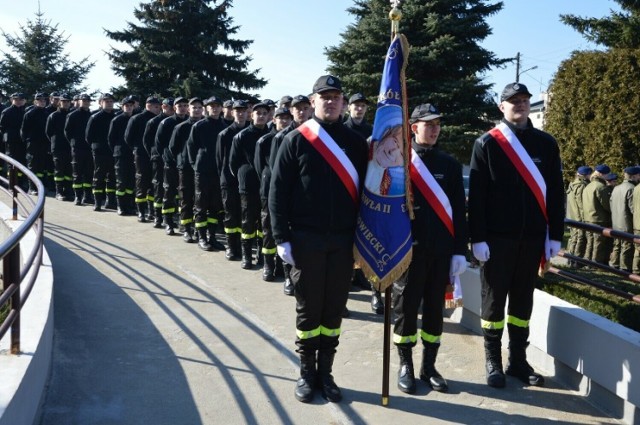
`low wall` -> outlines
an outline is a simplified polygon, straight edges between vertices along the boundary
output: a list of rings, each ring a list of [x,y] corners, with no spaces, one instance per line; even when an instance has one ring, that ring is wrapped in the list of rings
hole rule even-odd
[[[30,295],[22,310],[21,317],[21,355],[10,355],[10,331],[0,342],[0,374],[2,381],[0,388],[0,425],[30,425],[34,423],[49,376],[52,356],[53,322],[53,275],[50,260],[45,249],[37,280]],[[6,236],[6,232],[22,224],[23,220],[13,221],[6,219],[12,215],[5,205],[0,204],[0,237]],[[31,252],[35,242],[35,232],[29,232],[21,242],[21,259],[27,258],[27,253]]]
[[[612,416],[630,424],[640,424],[640,379],[633,379],[633,373],[640,377],[640,333],[636,332],[537,289],[534,295],[534,305],[530,325],[531,331],[528,358],[532,366],[564,385],[588,398],[590,402]],[[480,319],[480,285],[479,269],[469,269],[460,277],[465,307],[454,311],[452,318],[474,332],[481,334]],[[504,333],[503,347],[507,346],[507,332]]]

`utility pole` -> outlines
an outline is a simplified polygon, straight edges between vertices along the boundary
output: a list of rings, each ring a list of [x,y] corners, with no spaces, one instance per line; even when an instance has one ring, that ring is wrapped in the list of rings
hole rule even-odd
[[[515,57],[516,63],[516,75],[515,82],[519,82],[520,70],[520,52],[517,52],[516,59]]]

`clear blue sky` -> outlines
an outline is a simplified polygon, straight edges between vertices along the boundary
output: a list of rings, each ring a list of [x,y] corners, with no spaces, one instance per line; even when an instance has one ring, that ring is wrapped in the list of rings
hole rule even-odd
[[[279,0],[272,2],[261,0],[236,0],[230,12],[235,24],[241,26],[236,38],[253,39],[254,43],[246,53],[252,57],[251,69],[261,68],[260,75],[270,82],[259,92],[263,98],[279,99],[284,94],[294,95],[309,92],[317,76],[324,74],[327,63],[323,47],[340,44],[340,35],[354,19],[344,10],[352,4],[347,0]],[[502,58],[515,57],[517,51],[521,53],[521,70],[538,67],[522,74],[520,80],[534,93],[546,90],[560,62],[568,57],[572,51],[596,48],[576,32],[559,21],[559,14],[571,13],[587,17],[602,17],[619,8],[613,0],[506,0],[503,10],[488,20],[494,32],[482,45]],[[75,62],[87,56],[97,63],[85,82],[91,90],[106,91],[122,82],[111,70],[104,52],[115,44],[105,37],[102,28],[122,31],[133,18],[133,9],[139,2],[131,0],[40,0],[40,6],[45,18],[65,32],[69,39],[66,50]],[[13,35],[18,29],[18,24],[34,19],[39,0],[2,1],[0,8],[0,29]],[[495,83],[494,91],[500,92],[503,86],[515,79],[515,63],[505,69],[491,71],[484,77],[488,82]],[[8,51],[3,37],[0,41],[0,50]]]

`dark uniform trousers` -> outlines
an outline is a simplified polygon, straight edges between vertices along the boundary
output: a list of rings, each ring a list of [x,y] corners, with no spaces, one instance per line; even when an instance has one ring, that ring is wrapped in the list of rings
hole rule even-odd
[[[224,220],[224,225],[225,233],[228,234],[241,233],[241,225],[240,221],[241,213],[241,209],[240,196],[237,187],[227,187],[221,187],[223,205],[225,213]]]
[[[93,183],[93,191],[94,195],[101,195],[115,192],[116,184],[113,155],[109,154],[99,154],[94,152],[93,155],[94,164]]]
[[[54,174],[54,180],[56,184],[63,185],[68,185],[72,180],[71,153],[69,147],[65,150],[61,150],[53,152]]]
[[[152,172],[151,176],[151,180],[153,192],[153,198],[154,209],[163,209],[164,187],[164,164],[161,158],[157,159],[151,160]]]
[[[398,345],[415,346],[417,342],[417,316],[421,301],[423,301],[421,335],[423,342],[440,343],[443,327],[443,318],[442,313],[446,288],[449,282],[450,256],[443,256],[433,252],[429,252],[418,245],[413,247],[413,257],[409,269],[393,287],[393,296],[396,319],[394,327],[394,343]]]
[[[238,169],[238,175],[239,187],[244,189],[239,192],[240,196],[241,218],[241,233],[242,239],[252,239],[258,236],[262,238],[262,233],[260,224],[261,208],[258,177],[254,169],[251,165],[245,164]]]
[[[296,344],[299,353],[322,349],[334,349],[338,346],[343,311],[348,298],[353,267],[353,233],[318,233],[297,230],[292,232],[291,242],[293,259],[296,263],[291,272],[291,278],[294,284],[297,317],[296,322],[297,337]]]
[[[540,261],[544,248],[544,237],[511,239],[489,234],[487,240],[490,251],[490,258],[481,269],[482,295],[481,318],[483,322],[490,323],[494,329],[504,329],[504,314],[507,295],[509,295],[509,304],[507,312],[509,317],[508,321],[522,328],[528,328],[528,322],[530,318],[533,304],[533,295]],[[483,323],[483,328],[489,326]]]
[[[180,224],[183,225],[193,223],[194,213],[194,198],[195,194],[194,175],[193,169],[189,167],[187,167],[178,170],[179,174],[179,195],[181,200],[180,203]]]
[[[135,200],[136,204],[145,203],[148,201],[154,201],[150,191],[151,185],[151,163],[148,155],[144,148],[136,148],[134,152],[135,172]]]
[[[179,181],[178,169],[174,166],[166,165],[164,166],[163,185],[164,193],[162,207],[162,214],[174,214],[176,211]]]
[[[203,173],[195,172],[194,178],[195,186],[195,196],[193,209],[195,225],[197,228],[204,227],[210,224],[218,224],[218,214],[222,207],[222,203],[219,190],[219,185],[212,176]]]
[[[71,161],[73,176],[73,182],[72,186],[74,190],[87,190],[91,188],[92,184],[91,184],[93,177],[93,161],[92,156],[89,150],[74,150],[72,152],[72,163]]]
[[[277,252],[276,246],[271,226],[271,219],[268,207],[268,190],[271,177],[271,170],[267,168],[262,172],[261,185],[263,189],[260,194],[261,200],[261,223],[263,238],[262,253],[267,255],[272,254],[276,254]]]
[[[115,157],[116,190],[116,196],[133,195],[134,188],[135,170],[133,164],[133,157],[130,155],[124,155]]]
[[[28,168],[40,179],[43,180],[47,175],[47,157],[48,153],[45,146],[41,145],[37,146],[29,146],[28,151],[26,155],[27,163]]]

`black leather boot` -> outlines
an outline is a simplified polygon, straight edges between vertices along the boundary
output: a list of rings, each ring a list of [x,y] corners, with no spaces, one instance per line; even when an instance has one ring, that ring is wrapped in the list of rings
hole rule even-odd
[[[60,201],[64,201],[68,200],[66,196],[64,184],[59,183],[57,184],[56,185],[56,193],[55,198]]]
[[[492,387],[499,388],[503,388],[505,385],[505,375],[503,371],[501,349],[501,345],[502,329],[483,329],[486,364],[485,362],[487,384]]]
[[[264,254],[264,262],[262,276],[263,281],[269,282],[275,280],[275,254]]]
[[[164,216],[163,225],[165,229],[165,233],[170,236],[174,235],[176,226],[173,220],[173,213],[167,213],[169,214],[164,214]]]
[[[75,195],[74,200],[74,204],[78,206],[82,205],[82,201],[83,193],[82,189],[75,189],[74,191]]]
[[[117,210],[117,214],[121,216],[122,216],[126,215],[126,211],[125,202],[124,196],[117,196],[116,198]]]
[[[371,300],[371,308],[373,312],[380,315],[384,313],[384,301],[383,303],[381,292],[376,290],[372,284],[371,286],[372,295]]]
[[[236,261],[240,260],[241,256],[240,241],[240,233],[228,233],[227,236],[227,246],[225,254],[225,258],[230,261]]]
[[[206,227],[200,227],[197,229],[198,235],[198,244],[199,248],[205,251],[213,251],[212,247],[209,243],[207,238],[207,234]]]
[[[252,247],[254,243],[254,237],[249,239],[242,239],[241,246],[241,256],[242,254],[241,267],[243,269],[252,269],[253,265],[252,251]]]
[[[209,223],[207,226],[207,233],[208,241],[214,251],[224,251],[226,246],[217,240],[216,236],[216,232],[217,224],[215,223]]]
[[[300,376],[296,383],[294,395],[297,400],[304,403],[310,402],[313,399],[317,381],[316,358],[316,354],[314,350],[305,350],[300,352]]]
[[[529,327],[519,327],[508,323],[509,339],[509,357],[507,367],[505,371],[507,375],[516,377],[526,384],[533,386],[544,386],[544,377],[536,372],[528,363],[526,359],[526,349],[528,346]]]
[[[195,242],[193,228],[192,223],[188,223],[184,225],[183,240],[187,243],[193,243]]]
[[[416,383],[412,358],[412,346],[399,345],[397,346],[400,363],[400,367],[398,371],[398,379],[397,386],[400,391],[409,394],[414,394],[416,390]]]
[[[280,277],[284,278],[284,271],[283,262],[281,258],[277,255],[275,255],[275,269],[274,273],[275,277]]]
[[[93,211],[102,211],[102,205],[104,201],[103,196],[101,193],[96,193],[94,197],[94,204]]]
[[[88,188],[83,189],[82,204],[94,204],[94,198],[92,193],[92,189]]]
[[[127,194],[123,196],[125,200],[124,206],[126,213],[126,215],[137,215],[137,209],[135,201],[133,194]]]
[[[156,228],[163,228],[163,218],[161,210],[161,208],[155,208],[154,211],[154,223],[153,227]]]
[[[435,363],[440,344],[438,343],[424,343],[422,364],[420,371],[420,379],[429,384],[433,390],[441,392],[448,392],[448,386],[447,382],[435,368]]]
[[[155,211],[153,201],[147,201],[146,217],[147,221],[152,222],[156,221],[155,220],[155,216],[154,213]]]
[[[338,402],[342,400],[342,395],[340,389],[335,383],[332,374],[332,366],[334,361],[335,351],[332,347],[331,349],[322,349],[318,350],[318,358],[317,362],[318,374],[318,386],[320,387],[323,398],[331,402]]]
[[[138,222],[142,223],[146,223],[147,222],[146,213],[146,203],[142,202],[138,202],[137,204],[136,202],[137,214],[137,218]]]
[[[116,196],[114,192],[108,192],[106,195],[106,201],[104,205],[104,209],[115,210],[117,207]]]

